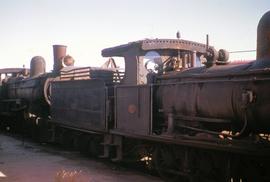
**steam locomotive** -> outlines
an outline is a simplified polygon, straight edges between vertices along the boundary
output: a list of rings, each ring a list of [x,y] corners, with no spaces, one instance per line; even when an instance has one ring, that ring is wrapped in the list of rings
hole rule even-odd
[[[1,95],[0,106],[1,124],[6,126],[12,122],[14,127],[23,128],[24,132],[34,132],[41,139],[48,141],[61,143],[66,147],[74,147],[83,152],[97,157],[108,158],[114,161],[132,160],[142,162],[147,166],[156,170],[166,181],[237,181],[269,181],[270,145],[269,141],[270,125],[269,121],[270,117],[270,39],[270,11],[261,18],[258,26],[257,45],[257,60],[242,64],[227,63],[229,53],[222,49],[217,51],[210,45],[179,39],[148,39],[134,42],[102,50],[102,55],[110,58],[103,68],[87,67],[74,67],[74,59],[66,54],[66,46],[54,45],[54,68],[52,73],[45,73],[45,60],[41,57],[35,57],[31,60],[30,69],[1,69],[0,73],[7,76],[1,81]],[[123,57],[125,61],[125,72],[121,71],[115,64],[114,57]],[[18,117],[23,118],[22,122],[18,122]],[[204,59],[204,66],[199,65]]]

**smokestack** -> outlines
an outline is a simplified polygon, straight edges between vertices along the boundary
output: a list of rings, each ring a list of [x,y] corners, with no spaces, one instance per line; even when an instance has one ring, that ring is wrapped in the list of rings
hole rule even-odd
[[[270,59],[270,11],[269,11],[265,13],[260,20],[257,29],[257,59],[263,59],[267,58]]]
[[[61,69],[62,69],[62,60],[66,55],[66,50],[67,46],[63,45],[53,45],[53,49],[54,61],[53,72],[57,74],[59,74]]]

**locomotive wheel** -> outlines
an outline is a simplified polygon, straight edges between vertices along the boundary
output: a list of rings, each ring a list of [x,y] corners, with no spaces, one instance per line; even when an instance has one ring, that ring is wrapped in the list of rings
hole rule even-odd
[[[90,157],[94,157],[94,158],[99,156],[102,150],[101,144],[100,146],[101,140],[99,138],[95,137],[91,137],[91,139],[89,140],[87,148],[88,148],[88,152],[90,156]]]
[[[101,145],[100,146],[101,140],[99,138],[90,136],[88,135],[82,135],[78,138],[80,138],[79,145],[79,151],[84,155],[92,157],[96,157],[100,154],[102,150]]]
[[[193,181],[214,182],[218,181],[219,182],[229,182],[231,181],[230,168],[230,161],[229,156],[222,154],[223,153],[205,151],[197,149],[193,149],[190,153],[190,159],[193,161],[190,161],[193,166]],[[234,182],[239,182],[235,180],[234,178]]]
[[[88,155],[88,144],[90,140],[90,137],[88,135],[82,134],[83,135],[79,136],[79,142],[78,146],[79,144],[79,149],[80,153],[84,155]]]
[[[72,150],[73,146],[73,141],[72,132],[68,131],[64,131],[62,137],[62,141],[61,143],[64,148],[68,150]]]
[[[156,169],[159,174],[165,181],[172,182],[178,181],[185,182],[189,182],[188,177],[186,173],[182,172],[184,170],[181,170],[181,163],[184,163],[180,160],[179,162],[179,160],[175,155],[174,148],[173,148],[166,146],[157,146],[155,149],[153,156],[154,164],[155,169]]]
[[[29,125],[31,133],[31,138],[32,136],[33,140],[38,141],[39,139],[39,134],[37,125],[35,124],[36,118],[31,118],[30,121]]]

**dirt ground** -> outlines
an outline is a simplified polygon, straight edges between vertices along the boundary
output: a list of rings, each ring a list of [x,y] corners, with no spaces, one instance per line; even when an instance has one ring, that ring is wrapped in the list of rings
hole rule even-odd
[[[142,182],[161,181],[159,178],[152,176],[116,165],[109,162],[105,162],[93,159],[86,158],[75,152],[66,151],[55,149],[55,147],[39,144],[28,141],[23,142],[20,138],[12,137],[0,133],[0,182],[108,182],[114,182],[112,181],[123,182],[129,181],[136,182]]]

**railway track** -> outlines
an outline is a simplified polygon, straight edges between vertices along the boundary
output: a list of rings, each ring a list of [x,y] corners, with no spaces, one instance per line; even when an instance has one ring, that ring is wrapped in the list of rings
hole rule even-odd
[[[67,181],[73,178],[75,182],[80,181],[80,182],[89,181],[121,181],[137,181],[137,180],[146,182],[157,181],[161,181],[160,178],[150,175],[137,168],[128,166],[127,164],[117,164],[99,159],[95,159],[83,156],[77,151],[64,149],[56,145],[45,143],[38,143],[27,137],[24,140],[21,135],[8,133],[1,131],[0,134],[0,182],[27,182],[36,181],[43,182],[53,181],[57,182],[62,181]]]

